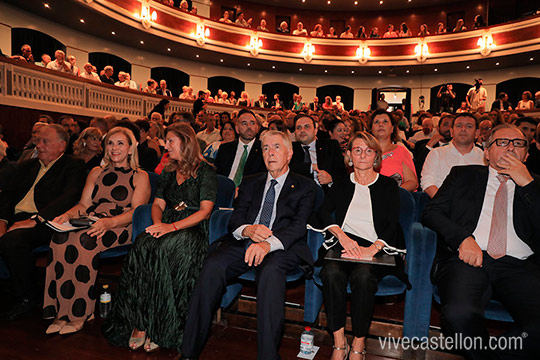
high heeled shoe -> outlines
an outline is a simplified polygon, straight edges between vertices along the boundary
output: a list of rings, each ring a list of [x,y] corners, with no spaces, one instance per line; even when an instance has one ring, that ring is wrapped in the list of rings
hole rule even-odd
[[[363,348],[365,349],[360,352],[356,351],[351,349],[350,352],[351,353],[359,355],[362,355],[362,358],[360,359],[364,360],[366,359],[366,355],[367,353],[365,348]]]
[[[74,333],[80,331],[83,327],[85,322],[94,320],[94,314],[91,315],[91,316],[86,319],[84,319],[68,322],[60,329],[59,334],[61,335],[65,335]]]
[[[141,336],[134,336],[135,331],[139,331],[137,330],[133,330],[128,343],[129,348],[134,351],[139,349],[145,344],[146,336],[145,332],[139,332],[143,334],[141,338]]]
[[[144,349],[147,353],[154,352],[160,349],[159,345],[156,344],[149,339],[151,338],[146,338],[144,345]]]
[[[341,359],[343,360],[347,360],[349,356],[350,348],[348,344],[346,343],[344,347],[338,347],[334,345],[332,346],[334,350],[339,351],[344,351],[345,353],[343,358]]]
[[[47,334],[51,334],[58,333],[67,323],[67,321],[57,319],[56,318],[48,328],[47,328],[45,333]]]

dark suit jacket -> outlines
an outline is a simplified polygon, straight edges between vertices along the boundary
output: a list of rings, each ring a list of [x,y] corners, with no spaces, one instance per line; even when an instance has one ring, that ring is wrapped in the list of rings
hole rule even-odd
[[[319,169],[327,171],[332,177],[334,183],[346,175],[346,170],[342,153],[337,141],[332,139],[322,140],[317,139],[315,144],[317,157],[317,164]],[[304,163],[304,150],[300,142],[293,142],[293,156],[290,163],[291,170],[298,174],[305,176],[313,180],[313,176],[310,171],[310,164]],[[327,184],[322,187],[325,191],[329,188]]]
[[[488,166],[471,165],[469,166],[454,166],[433,199],[427,205],[424,211],[422,222],[428,227],[437,232],[438,236],[438,258],[443,259],[458,253],[458,249],[462,241],[473,233],[476,228],[480,215],[484,199],[488,178]],[[540,179],[535,176],[534,181],[523,187],[516,186],[513,207],[513,222],[516,233],[534,252],[533,258],[539,255],[540,251]]]
[[[314,206],[316,186],[313,182],[290,171],[279,195],[276,206],[276,216],[272,228],[273,233],[282,243],[285,251],[292,251],[310,267],[314,262],[306,242],[306,225]],[[244,178],[239,190],[238,200],[228,225],[229,234],[242,225],[254,223],[262,205],[265,185],[267,177],[267,172]],[[230,239],[233,235],[225,235]]]
[[[283,110],[285,108],[284,106],[284,102],[281,100],[279,100],[279,104],[281,109]],[[272,107],[276,108],[276,102],[274,99],[271,104],[271,108]]]
[[[217,169],[217,174],[228,177],[234,161],[239,140],[235,140],[235,141],[221,145],[217,154],[216,159],[214,164]],[[244,177],[249,175],[267,171],[263,160],[260,140],[256,139],[250,151],[244,167]]]
[[[49,221],[68,210],[75,205],[80,198],[87,174],[85,165],[83,161],[79,159],[75,159],[64,153],[39,181],[34,188],[34,199],[36,207],[40,215]],[[25,161],[19,165],[15,178],[18,180],[13,182],[8,191],[3,191],[0,195],[0,218],[12,222],[15,205],[20,202],[28,192],[35,180],[40,168],[39,160],[37,158]]]
[[[262,103],[258,100],[254,102],[253,105],[255,107],[268,108],[269,106],[267,101],[263,101]]]
[[[317,111],[322,110],[322,104],[318,103],[315,106],[315,102],[314,104],[313,102],[309,104],[309,109],[313,111]]]

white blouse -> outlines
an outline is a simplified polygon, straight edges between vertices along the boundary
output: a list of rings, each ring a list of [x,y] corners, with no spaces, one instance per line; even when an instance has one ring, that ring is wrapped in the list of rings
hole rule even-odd
[[[357,183],[354,177],[354,172],[349,175],[351,180],[355,185],[355,189],[354,194],[349,206],[343,223],[341,227],[344,232],[349,233],[374,243],[378,238],[374,227],[372,207],[370,192],[369,187],[378,180],[379,174],[376,177],[370,184],[364,185]]]

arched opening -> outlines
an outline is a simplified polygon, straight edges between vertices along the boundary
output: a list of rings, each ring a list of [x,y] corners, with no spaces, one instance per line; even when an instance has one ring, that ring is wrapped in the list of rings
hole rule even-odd
[[[177,69],[166,67],[156,67],[151,69],[151,78],[155,80],[159,83],[162,79],[166,80],[167,84],[167,88],[171,90],[173,97],[178,97],[182,92],[182,86],[188,86],[190,78],[188,74],[184,72]]]
[[[11,31],[11,37],[12,55],[20,54],[21,47],[25,44],[29,44],[32,48],[32,52],[35,62],[40,62],[42,54],[48,54],[54,61],[54,54],[57,49],[66,52],[66,46],[55,38],[36,30],[24,28],[13,28]]]
[[[283,101],[285,108],[290,109],[292,106],[292,95],[295,93],[299,94],[299,87],[295,85],[289,83],[281,82],[270,82],[262,85],[262,92],[267,96],[269,104],[274,100],[274,94],[280,94],[280,100]]]
[[[330,96],[335,103],[336,96],[341,96],[341,101],[344,105],[344,110],[349,110],[353,109],[354,93],[354,89],[345,86],[339,85],[328,85],[319,87],[316,91],[316,94],[319,99],[319,103],[324,103],[325,96]]]
[[[235,78],[224,76],[216,76],[208,78],[208,90],[210,90],[212,95],[216,95],[220,89],[226,92],[230,95],[231,91],[235,91],[235,98],[238,99],[241,93],[245,88],[245,83],[242,81]]]
[[[497,84],[496,89],[497,94],[504,92],[508,94],[510,105],[514,109],[522,98],[522,93],[525,91],[530,91],[533,96],[534,101],[534,96],[537,91],[540,91],[540,78],[534,77],[523,77],[505,81]],[[491,108],[491,104],[488,104],[490,110]]]
[[[465,100],[468,90],[473,86],[469,84],[459,83],[450,83],[439,84],[430,88],[430,109],[435,112],[440,113],[444,104],[442,99],[444,95],[439,98],[436,96],[441,88],[443,89],[441,93],[445,91],[446,86],[450,84],[452,85],[452,91],[455,93],[456,97],[450,102],[452,110],[450,111],[455,112],[460,106],[461,102]]]
[[[131,76],[131,63],[115,55],[107,53],[97,52],[93,52],[89,54],[89,62],[97,68],[98,74],[104,67],[109,65],[113,66],[114,72],[113,76],[116,82],[118,80],[117,75],[120,71],[128,72]]]

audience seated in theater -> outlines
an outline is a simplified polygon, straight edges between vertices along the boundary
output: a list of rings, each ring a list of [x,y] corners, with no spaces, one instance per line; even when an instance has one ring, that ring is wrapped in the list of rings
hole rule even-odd
[[[56,50],[55,53],[55,60],[48,63],[47,65],[47,69],[50,69],[62,72],[64,73],[71,74],[71,64],[65,61],[65,53],[61,50]]]
[[[421,124],[422,128],[422,130],[417,132],[411,137],[408,140],[414,144],[421,140],[429,140],[433,135],[435,133],[433,121],[431,118],[428,117],[423,119]]]
[[[332,98],[329,96],[325,96],[325,101],[322,105],[322,110],[325,110],[332,111],[334,107],[333,106]]]
[[[105,118],[95,117],[90,121],[89,126],[91,127],[95,127],[99,129],[102,135],[102,139],[104,139],[104,138],[107,133],[109,129],[109,125],[106,119]]]
[[[486,26],[486,24],[482,16],[478,14],[474,17],[473,31],[474,29],[478,29]]]
[[[167,85],[166,80],[162,79],[159,83],[160,87],[156,90],[156,94],[165,96],[172,97],[172,93],[168,88],[167,90]]]
[[[98,74],[94,72],[93,73],[93,68],[92,64],[88,63],[86,63],[83,68],[85,70],[84,71],[80,73],[80,77],[90,80],[101,82],[101,81]]]
[[[420,30],[417,36],[422,37],[430,35],[430,31],[429,33],[427,24],[421,24],[420,26]]]
[[[152,79],[148,79],[147,81],[147,85],[143,90],[144,93],[155,94],[156,94],[156,89],[158,85],[157,82]]]
[[[137,147],[138,159],[139,159],[138,163],[140,167],[144,170],[148,172],[153,172],[159,163],[160,160],[158,156],[158,152],[154,149],[150,147],[146,144],[141,144],[140,134],[140,130],[138,126],[133,122],[129,120],[122,120],[117,123],[115,127],[121,127],[129,129],[133,134],[138,145]]]
[[[151,123],[148,119],[142,119],[135,121],[135,123],[139,129],[139,136],[140,142],[139,146],[141,149],[148,147],[152,149],[156,152],[158,158],[161,158],[162,152],[162,145],[160,141],[162,136],[164,132],[162,127],[154,122]],[[157,124],[153,128],[151,132],[151,124]],[[175,122],[173,121],[171,124]]]
[[[137,158],[136,140],[129,129],[118,127],[111,130],[105,138],[105,146],[104,165],[95,167],[89,174],[79,203],[53,220],[61,224],[82,216],[95,216],[100,218],[90,228],[66,233],[55,233],[51,242],[51,263],[47,266],[43,310],[43,318],[55,320],[46,330],[47,334],[58,333],[62,335],[76,332],[82,329],[85,322],[93,319],[96,295],[94,291],[97,274],[96,263],[101,252],[114,247],[131,243],[131,220],[135,208],[148,202],[150,195],[150,182],[147,174],[139,169]],[[66,284],[71,288],[66,291]]]
[[[244,176],[259,173],[265,169],[261,151],[261,143],[257,138],[260,128],[260,126],[254,113],[250,110],[242,109],[239,113],[236,125],[236,131],[239,135],[239,139],[229,143],[223,144],[220,148],[216,158],[215,164],[218,174],[226,176],[235,182],[235,186],[239,186]]]
[[[36,147],[38,139],[39,132],[42,127],[48,123],[37,121],[32,128],[30,141],[25,145],[21,154],[18,160],[18,163],[21,163],[26,160],[36,158],[38,157],[38,152]]]
[[[279,116],[280,115],[274,115],[269,119],[268,126],[268,130],[278,131],[283,132],[287,132],[287,130],[286,126],[284,122]]]
[[[79,136],[79,129],[77,124],[71,115],[63,115],[59,118],[58,123],[63,126],[68,133],[69,139],[68,145],[66,149],[66,154],[73,154],[73,144]]]
[[[218,98],[217,103],[222,104],[230,104],[228,98],[228,93],[224,91],[222,91],[221,94],[222,95]]]
[[[203,111],[201,111],[203,117],[202,120],[205,126],[205,128],[196,134],[197,138],[205,142],[205,144],[210,144],[216,141],[220,141],[222,139],[220,133],[219,129],[216,127],[216,123],[214,117],[207,113]]]
[[[193,104],[193,107],[192,112],[194,116],[200,112],[203,108],[206,108],[205,97],[206,99],[206,93],[204,90],[200,90],[199,89],[197,98]],[[197,131],[197,130],[198,129],[194,130]]]
[[[319,99],[316,95],[313,99],[313,103],[312,101],[309,105],[309,109],[312,111],[318,111],[322,110],[322,106],[319,102]]]
[[[304,113],[299,113],[295,118],[295,136],[297,141],[293,142],[293,156],[290,163],[291,170],[296,173],[312,179],[326,191],[340,178],[346,175],[345,165],[341,149],[337,141],[330,139],[322,140],[316,138],[317,130],[317,125],[314,119]]]
[[[419,187],[412,155],[406,147],[401,142],[398,133],[397,121],[389,113],[384,110],[376,110],[372,115],[371,132],[379,142],[383,153],[380,174],[391,177],[403,188],[409,191],[414,191]]]
[[[305,104],[302,100],[302,96],[300,94],[294,94],[293,96],[293,101],[292,108],[290,108],[294,111],[299,111],[303,109]],[[295,95],[297,96],[295,97],[294,95]]]
[[[441,22],[439,22],[436,29],[435,34],[443,34],[447,32],[447,30],[445,24]]]
[[[311,218],[310,225],[317,229],[328,231],[333,235],[333,241],[320,250],[326,254],[326,246],[331,246],[330,251],[335,252],[345,258],[359,259],[366,258],[370,259],[388,245],[404,250],[404,240],[399,221],[399,188],[393,180],[377,172],[381,164],[382,150],[376,139],[369,133],[359,132],[351,140],[347,148],[347,155],[351,160],[354,171],[349,176],[337,181],[330,189],[322,206]],[[328,325],[334,339],[332,359],[365,359],[366,349],[366,340],[371,322],[377,289],[377,283],[385,276],[390,274],[395,275],[410,287],[401,256],[395,256],[397,266],[391,267],[347,261],[324,260],[321,272],[323,287],[323,296]],[[352,345],[348,345],[345,335],[347,308],[347,289],[349,282],[351,290],[351,312],[353,338]]]
[[[180,350],[183,338],[184,321],[188,307],[188,301],[202,265],[208,246],[208,220],[214,205],[217,191],[217,182],[214,168],[204,160],[193,130],[189,125],[180,123],[170,126],[167,130],[167,146],[169,161],[161,175],[152,208],[152,225],[139,235],[125,261],[113,309],[104,326],[104,334],[113,345],[126,346],[133,350],[143,347],[145,351],[150,352],[162,347]]]
[[[345,31],[340,34],[340,38],[354,38],[354,35],[351,30],[351,26],[346,24]]]
[[[183,86],[182,88],[182,92],[179,97],[179,99],[186,100],[190,99],[189,98],[188,90],[188,86]]]
[[[221,128],[220,133],[222,140],[215,141],[209,144],[206,148],[203,153],[204,158],[209,161],[214,162],[220,147],[223,144],[235,141],[237,137],[234,124],[229,121],[222,124]]]
[[[528,154],[529,155],[525,163],[530,172],[536,174],[540,174],[540,124],[538,124],[535,133],[533,142],[529,144]]]
[[[258,100],[254,102],[252,106],[257,107],[264,108],[268,108],[269,106],[268,102],[266,101],[266,97],[264,94],[260,94]]]
[[[269,29],[267,27],[267,23],[265,19],[261,19],[260,21],[260,25],[257,28],[258,31],[264,31],[269,32]]]
[[[469,108],[471,113],[477,113],[475,112],[483,113],[486,108],[487,90],[483,86],[483,79],[479,78],[480,79],[475,79],[475,83],[473,87],[469,89],[466,98],[467,104]]]
[[[487,304],[492,299],[499,300],[512,316],[514,323],[510,330],[496,340],[500,342],[515,337],[520,338],[519,346],[509,352],[499,347],[463,347],[463,355],[469,359],[519,358],[535,359],[540,351],[540,339],[538,325],[540,321],[540,302],[536,301],[540,296],[540,272],[538,267],[540,202],[540,179],[529,172],[523,163],[527,153],[527,140],[515,126],[505,124],[496,127],[493,131],[484,154],[489,166],[457,166],[452,169],[435,197],[427,204],[423,214],[422,222],[438,234],[437,254],[432,273],[433,282],[437,285],[441,300],[441,322],[443,333],[450,338],[478,339],[484,343],[490,340],[484,316]]]
[[[422,188],[429,197],[433,198],[454,166],[459,165],[484,165],[483,161],[484,157],[481,149],[475,145],[475,139],[478,126],[478,121],[474,114],[467,113],[461,113],[456,116],[453,121],[451,130],[452,140],[449,145],[437,148],[430,151],[426,158],[422,171]]]
[[[310,32],[310,36],[313,37],[324,37],[324,32],[321,24],[316,24],[313,31]]]
[[[113,85],[115,83],[113,78],[114,70],[112,66],[108,65],[104,67],[104,73],[100,77],[101,82]]]
[[[46,220],[52,220],[72,207],[80,197],[86,176],[86,170],[83,162],[64,153],[68,142],[68,135],[62,126],[56,124],[41,126],[36,143],[38,157],[21,163],[11,185],[7,191],[0,192],[0,255],[9,269],[11,290],[14,303],[1,317],[13,319],[31,310],[38,304],[40,296],[33,277],[34,259],[32,251],[36,247],[48,244],[53,231],[43,223],[40,223],[34,215],[38,214]]]
[[[290,31],[288,27],[288,23],[286,21],[282,21],[277,29],[275,30],[279,33],[284,33],[288,34]]]
[[[517,107],[516,105],[516,110],[533,110],[535,107],[534,101],[532,99],[532,93],[529,91],[524,91],[522,94],[522,99],[519,101]]]
[[[360,26],[358,30],[357,35],[356,37],[360,39],[367,39],[368,37],[366,30],[364,26]]]
[[[249,98],[249,94],[245,91],[242,91],[240,97],[240,98],[236,104],[238,106],[251,106],[251,102]]]
[[[456,25],[454,29],[453,28],[453,32],[459,32],[467,30],[467,29],[464,24],[464,20],[462,19],[458,19],[456,23]]]
[[[271,104],[271,107],[275,109],[278,109],[283,110],[284,106],[284,104],[282,100],[280,100],[280,95],[276,93],[275,95],[274,93],[274,99]]]
[[[113,85],[121,87],[126,87],[126,89],[129,85],[129,83],[126,83],[126,73],[122,71],[121,70],[118,74],[118,81]]]
[[[16,175],[17,167],[17,163],[10,161],[7,157],[7,148],[6,144],[2,141],[0,141],[0,193],[8,190],[12,182],[16,180],[14,177]]]
[[[42,54],[41,58],[41,62],[36,62],[35,65],[46,68],[49,63],[51,62],[51,58],[50,55],[46,54]]]
[[[469,111],[469,107],[467,101],[462,101],[459,108],[456,111],[456,113],[462,113],[467,112]]]
[[[348,141],[348,135],[346,127],[343,121],[335,119],[335,116],[333,120],[327,124],[326,128],[330,138],[337,141],[341,149],[343,154],[345,153]]]
[[[394,29],[394,28],[393,24],[390,24],[389,23],[387,32],[384,33],[383,38],[397,38],[398,36],[398,35]]]
[[[229,223],[229,233],[220,239],[212,247],[204,264],[190,300],[185,327],[182,354],[184,358],[197,358],[203,349],[212,325],[212,320],[218,307],[227,283],[250,269],[256,269],[257,300],[257,347],[258,359],[279,359],[279,345],[282,335],[284,322],[286,281],[287,273],[301,265],[308,268],[314,263],[305,239],[307,220],[313,210],[316,186],[309,180],[290,171],[288,165],[293,153],[291,144],[286,134],[281,132],[267,131],[261,135],[266,171],[255,176],[245,178],[239,188],[238,199]]]
[[[336,96],[336,100],[333,104],[333,105],[337,111],[341,111],[339,112],[345,111],[344,106],[344,105],[341,101],[341,96],[337,95]]]
[[[240,26],[246,28],[251,28],[252,18],[247,19],[249,20],[245,20],[244,16],[245,16],[243,12],[239,12],[237,15],[236,22],[235,20],[235,25]]]
[[[495,109],[501,111],[508,110],[512,110],[511,104],[508,101],[508,97],[507,93],[501,91],[498,95],[496,100],[492,103],[491,110]]]
[[[328,34],[326,34],[326,37],[329,38],[336,38],[339,36],[336,33],[336,32],[334,27],[330,27],[329,30]]]
[[[437,131],[433,134],[429,140],[421,140],[416,143],[414,149],[414,156],[416,171],[418,175],[421,175],[425,160],[430,151],[435,148],[448,145],[452,139],[451,132],[454,115],[447,113],[443,113],[439,121]],[[419,180],[422,185],[423,181],[420,176]]]
[[[371,30],[369,38],[380,38],[379,30],[378,27],[373,27]]]
[[[404,141],[405,137],[404,131],[408,131],[412,129],[409,122],[404,113],[402,109],[396,109],[396,110],[392,112],[392,115],[395,119],[398,125],[398,128],[400,136]]]
[[[297,27],[292,33],[292,35],[299,36],[307,36],[308,34],[307,30],[303,27],[303,23],[302,22],[298,22]]]
[[[236,105],[236,104],[238,100],[239,99],[236,99],[235,95],[236,95],[234,91],[232,89],[229,94],[229,95],[228,99],[230,104],[232,105]]]
[[[32,52],[31,46],[27,44],[24,44],[21,48],[21,53],[18,55],[11,56],[11,60],[12,59],[24,61],[28,63],[34,63],[34,58]]]
[[[187,13],[188,11],[189,13],[189,2],[188,4],[187,0],[182,0],[180,3],[180,10]]]
[[[479,119],[479,128],[478,135],[476,139],[475,145],[479,147],[484,150],[488,147],[488,146],[487,142],[490,135],[491,135],[491,131],[494,126],[492,121],[490,117],[485,118],[485,115],[482,115]]]
[[[75,158],[79,158],[85,162],[88,173],[94,168],[100,165],[103,157],[102,140],[102,132],[97,128],[93,127],[89,127],[82,131],[78,139],[73,143],[73,153]]]
[[[67,58],[67,61],[70,63],[71,67],[71,74],[75,76],[80,76],[80,71],[78,67],[76,65],[76,60],[75,56],[71,55],[70,54]]]
[[[411,30],[410,30],[405,22],[402,22],[400,26],[399,37],[411,37],[412,35],[412,34]]]
[[[540,168],[538,148],[538,144],[536,140],[537,131],[539,123],[537,119],[532,117],[521,117],[516,120],[515,125],[522,131],[526,138],[528,142],[528,156],[525,163],[530,172],[537,174],[540,173]]]
[[[195,6],[192,2],[192,6],[191,9],[189,13],[193,15],[197,15],[198,11],[196,5]]]

